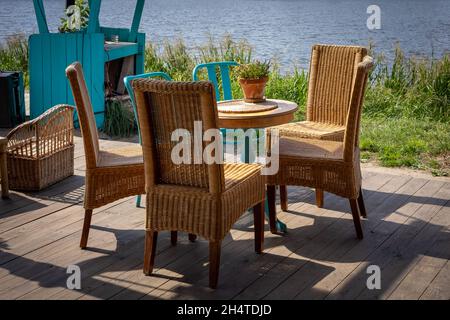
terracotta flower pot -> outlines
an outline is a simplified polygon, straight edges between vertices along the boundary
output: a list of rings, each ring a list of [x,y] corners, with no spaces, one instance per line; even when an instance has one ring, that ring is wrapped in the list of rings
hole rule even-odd
[[[239,82],[244,94],[244,102],[254,103],[263,102],[266,100],[264,96],[265,96],[265,90],[266,84],[268,80],[268,77],[257,79],[240,79]]]

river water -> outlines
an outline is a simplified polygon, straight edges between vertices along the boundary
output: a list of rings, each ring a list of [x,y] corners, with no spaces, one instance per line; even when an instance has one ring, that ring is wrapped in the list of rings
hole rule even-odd
[[[219,39],[225,34],[230,34],[235,39],[247,39],[254,48],[254,56],[261,59],[268,59],[276,57],[284,69],[295,65],[306,67],[309,60],[311,46],[316,43],[354,44],[365,45],[372,42],[378,52],[384,52],[388,57],[392,56],[394,45],[398,42],[407,54],[439,57],[450,50],[450,0],[444,0],[298,0],[146,0],[140,31],[146,32],[148,41],[159,42],[182,37],[190,48],[194,48],[207,40],[210,35]],[[0,43],[8,36],[17,33],[31,34],[37,32],[37,27],[32,0],[0,0]],[[105,26],[130,27],[136,0],[103,0],[100,17],[101,24]],[[66,0],[44,0],[50,31],[56,31]],[[366,11],[371,4],[378,5],[381,11],[381,30],[368,30],[366,23],[369,15]]]

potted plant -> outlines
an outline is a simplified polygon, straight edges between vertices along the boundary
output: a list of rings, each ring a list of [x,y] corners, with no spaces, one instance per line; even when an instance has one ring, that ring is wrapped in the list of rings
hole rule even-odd
[[[240,85],[243,91],[244,95],[244,101],[250,103],[256,103],[265,101],[265,89],[268,79],[270,66],[270,62],[266,61],[264,62],[257,61],[247,64],[243,64],[237,67],[236,70]]]

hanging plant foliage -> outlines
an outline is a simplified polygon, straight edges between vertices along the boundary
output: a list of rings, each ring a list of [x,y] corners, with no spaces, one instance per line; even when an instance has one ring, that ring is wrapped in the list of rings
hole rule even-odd
[[[74,5],[69,6],[65,11],[65,16],[61,18],[61,24],[58,29],[62,33],[73,32],[77,32],[87,27],[89,19],[89,15],[90,11],[89,6],[85,0],[76,0]]]

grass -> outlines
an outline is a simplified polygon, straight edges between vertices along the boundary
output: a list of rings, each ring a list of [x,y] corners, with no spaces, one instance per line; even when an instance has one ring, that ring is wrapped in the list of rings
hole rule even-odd
[[[450,169],[450,54],[439,59],[411,57],[406,57],[398,46],[393,61],[389,63],[382,53],[377,53],[371,48],[371,55],[375,57],[376,65],[370,76],[370,84],[367,89],[363,111],[360,143],[363,161],[377,161],[381,166],[396,167],[407,167],[427,170],[436,175],[449,176]],[[205,44],[192,48],[188,47],[182,39],[164,42],[160,45],[148,44],[146,48],[145,72],[164,71],[176,80],[192,80],[192,70],[197,63],[216,61],[233,60],[242,64],[253,61],[253,49],[246,40],[235,41],[229,35],[218,40],[210,37]],[[300,106],[295,116],[296,120],[304,120],[308,81],[308,73],[294,68],[290,74],[280,74],[276,61],[271,60],[272,67],[266,91],[266,96],[294,101]],[[23,70],[27,80],[27,43],[23,35],[9,39],[0,49],[0,69]],[[113,121],[107,122],[106,129],[113,135],[132,134],[136,129],[124,122],[131,121],[130,114],[119,115],[120,111],[126,109],[113,105],[108,113]],[[241,99],[242,95],[235,72],[231,71],[233,97]],[[120,130],[115,128],[114,121],[122,124]],[[201,74],[199,78],[206,78],[206,74]]]
[[[407,167],[417,169],[425,169],[429,171],[434,175],[445,176],[449,176],[450,160],[450,123],[424,119],[400,118],[395,119],[383,118],[372,118],[364,116],[362,120],[361,131],[360,145],[362,153],[361,157],[363,161],[376,160],[383,166],[390,167]]]

